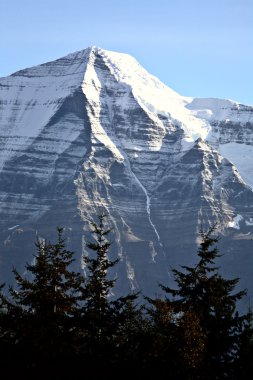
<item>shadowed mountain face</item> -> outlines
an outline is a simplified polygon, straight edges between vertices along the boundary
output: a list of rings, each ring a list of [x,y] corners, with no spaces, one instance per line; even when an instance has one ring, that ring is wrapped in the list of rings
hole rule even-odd
[[[194,263],[199,229],[217,223],[222,236],[221,249],[224,255],[221,259],[222,271],[229,277],[240,276],[242,287],[253,288],[253,282],[250,270],[253,265],[252,247],[253,217],[253,108],[229,100],[182,97],[148,73],[130,56],[94,48],[89,48],[52,62],[20,71],[6,78],[0,78],[0,179],[1,245],[0,270],[2,281],[11,281],[10,271],[13,265],[22,271],[25,263],[31,261],[35,251],[34,242],[37,238],[54,239],[56,226],[64,226],[69,247],[76,252],[76,267],[80,269],[83,255],[87,254],[85,245],[89,236],[88,219],[94,218],[102,209],[108,213],[108,222],[113,229],[111,257],[119,256],[120,261],[115,270],[118,279],[115,292],[119,294],[132,290],[143,290],[144,294],[151,295],[158,291],[157,283],[171,284],[172,280],[170,273],[172,266]]]

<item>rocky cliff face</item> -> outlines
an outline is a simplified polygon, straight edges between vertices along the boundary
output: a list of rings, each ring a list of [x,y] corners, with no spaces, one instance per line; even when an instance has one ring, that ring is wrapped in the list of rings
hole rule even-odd
[[[141,289],[146,294],[153,294],[157,289],[157,282],[171,283],[170,266],[193,263],[199,229],[217,222],[219,231],[223,236],[221,265],[227,276],[240,276],[242,286],[253,287],[249,264],[253,265],[251,241],[253,230],[253,108],[229,100],[211,99],[199,99],[180,96],[144,70],[132,57],[95,48],[89,48],[55,61],[18,72],[6,78],[0,78],[0,150],[1,276],[8,281],[10,268],[13,264],[21,270],[34,252],[33,242],[37,237],[53,239],[56,226],[64,226],[69,245],[77,254],[77,266],[81,265],[81,258],[86,252],[85,244],[88,236],[88,220],[104,209],[108,213],[113,232],[114,245],[111,254],[121,259],[116,269],[118,280],[115,291],[119,293]]]

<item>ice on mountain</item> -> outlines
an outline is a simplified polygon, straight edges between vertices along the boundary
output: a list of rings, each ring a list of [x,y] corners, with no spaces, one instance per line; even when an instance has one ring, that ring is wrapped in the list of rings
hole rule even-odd
[[[242,216],[238,214],[239,215],[236,215],[233,219],[233,221],[231,221],[228,223],[228,227],[232,228],[240,230],[238,229],[240,229],[240,225],[239,224],[243,219],[243,217]]]

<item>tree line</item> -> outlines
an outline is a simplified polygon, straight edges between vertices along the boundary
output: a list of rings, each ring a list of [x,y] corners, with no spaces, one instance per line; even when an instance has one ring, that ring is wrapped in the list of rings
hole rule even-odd
[[[61,228],[56,229],[58,234],[56,243],[37,241],[33,264],[26,264],[27,275],[23,276],[14,268],[15,286],[1,286],[0,301],[0,373],[31,375],[34,378],[61,378],[77,378],[79,373],[84,377],[91,373],[94,378],[110,378],[127,374],[138,374],[139,378],[180,379],[251,379],[253,375],[252,316],[251,310],[244,314],[237,312],[237,302],[245,296],[246,291],[235,291],[239,279],[226,279],[221,276],[214,260],[220,255],[217,248],[218,238],[214,236],[215,226],[200,234],[202,239],[197,254],[197,264],[193,266],[183,266],[173,270],[176,287],[173,289],[161,284],[164,297],[140,299],[140,295],[136,293],[114,299],[110,297],[116,280],[109,276],[110,269],[116,265],[118,260],[112,261],[107,257],[111,244],[109,240],[110,229],[106,227],[107,223],[106,215],[100,214],[97,223],[91,221],[91,231],[92,239],[87,245],[91,255],[83,257],[87,275],[71,270],[75,254],[67,249]]]

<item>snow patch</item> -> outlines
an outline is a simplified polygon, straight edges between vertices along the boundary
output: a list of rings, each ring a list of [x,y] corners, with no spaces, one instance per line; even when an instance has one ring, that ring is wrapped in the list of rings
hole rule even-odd
[[[245,221],[245,224],[248,226],[253,226],[253,218],[249,218],[249,221]]]
[[[112,152],[117,159],[122,162],[124,159],[122,155],[108,134],[103,127],[100,121],[101,119],[100,93],[102,86],[100,82],[94,67],[94,55],[91,54],[87,66],[82,85],[82,90],[85,95],[87,99],[87,110],[88,114],[91,124],[92,133],[94,138],[96,139]]]
[[[252,120],[252,113],[246,112],[250,107],[241,104],[235,101],[227,99],[209,98],[194,98],[187,106],[188,109],[191,110],[194,116],[201,119],[204,119],[209,122],[212,121],[230,121],[235,122],[246,123]]]
[[[241,220],[242,222],[243,218],[239,213],[238,215],[236,215],[233,219],[233,221],[231,221],[228,223],[228,227],[232,228],[237,229],[239,230],[240,228],[239,224]]]
[[[253,146],[244,144],[240,144],[235,142],[231,142],[226,144],[220,145],[219,150],[221,155],[226,158],[235,165],[239,172],[242,178],[249,187],[253,190]]]
[[[134,177],[135,177],[136,182],[137,182],[143,191],[146,197],[146,208],[148,216],[149,221],[157,237],[159,245],[162,247],[163,247],[159,234],[154,224],[151,219],[150,204],[150,198],[145,187],[143,185],[133,172],[132,172]]]
[[[60,107],[65,99],[78,89],[82,81],[88,54],[88,49],[86,49],[49,63],[22,70],[10,76],[0,79],[1,84],[0,89],[0,102],[3,106],[0,109],[0,116],[1,134],[8,136],[4,146],[0,153],[0,168],[4,167],[4,163],[16,155],[16,150],[12,147],[18,144],[23,152],[40,133]]]
[[[98,49],[98,53],[102,56],[104,61],[116,79],[120,82],[129,85],[136,100],[154,122],[163,129],[163,124],[157,115],[162,115],[166,117],[174,123],[180,126],[185,132],[185,137],[195,140],[200,137],[205,139],[211,128],[207,120],[196,117],[192,111],[186,107],[194,99],[189,97],[183,97],[165,85],[156,77],[147,72],[134,58],[127,54],[118,53],[100,49]],[[157,141],[157,149],[160,149],[161,142]]]
[[[126,264],[127,278],[128,278],[130,282],[130,286],[132,291],[136,290],[136,289],[138,286],[135,275],[134,269],[127,257],[126,258]]]
[[[16,229],[18,226],[19,228],[19,225],[15,225],[7,229],[10,231]]]

